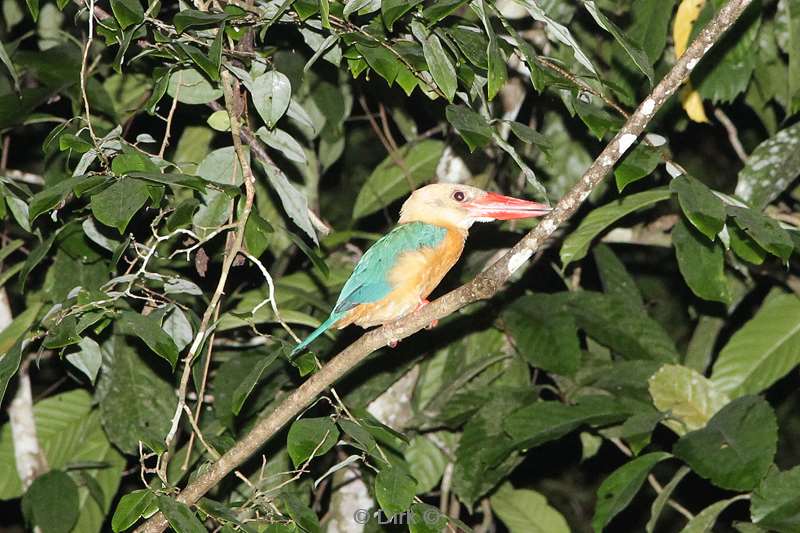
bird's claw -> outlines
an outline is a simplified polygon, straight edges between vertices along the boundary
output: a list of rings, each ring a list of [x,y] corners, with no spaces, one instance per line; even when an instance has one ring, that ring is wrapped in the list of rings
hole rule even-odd
[[[424,329],[428,330],[432,330],[433,329],[438,325],[439,321],[438,319],[435,319],[431,321]]]
[[[387,346],[394,349],[395,348],[396,348],[399,342],[399,340],[397,339],[392,339],[387,342]]]

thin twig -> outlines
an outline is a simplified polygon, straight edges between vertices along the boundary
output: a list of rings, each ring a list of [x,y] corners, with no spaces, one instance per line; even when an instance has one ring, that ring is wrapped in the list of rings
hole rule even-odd
[[[179,71],[177,84],[171,107],[167,117],[165,131],[161,146],[158,155],[159,158],[163,159],[166,148],[168,147],[171,133],[171,128],[173,117],[177,107],[180,92],[182,84],[182,71]]]
[[[226,107],[230,118],[232,138],[242,171],[246,193],[244,207],[237,222],[234,238],[230,246],[226,251],[222,266],[218,283],[201,321],[200,327],[189,351],[183,361],[184,365],[178,392],[178,405],[171,424],[170,430],[165,440],[168,450],[174,439],[185,403],[187,389],[193,361],[197,352],[205,339],[211,318],[220,302],[230,270],[237,255],[242,249],[246,223],[252,209],[255,192],[255,179],[249,166],[247,158],[242,147],[239,129],[239,114],[236,110],[242,108],[236,104],[235,99],[240,97],[238,83],[231,79],[230,74],[223,70],[222,75],[222,84],[225,95]]]
[[[94,38],[94,0],[89,0],[90,4],[88,19],[88,37],[83,50],[80,74],[80,88],[83,101],[86,121],[88,129],[98,156],[107,168],[108,162],[98,139],[92,126],[90,107],[86,88],[87,84],[87,66],[88,54]]]
[[[739,138],[737,128],[733,122],[721,108],[715,106],[714,111],[714,115],[724,127],[727,133],[730,144],[741,161],[746,163],[748,156]]]
[[[392,142],[386,137],[384,132],[373,117],[368,105],[364,96],[360,95],[358,99],[361,106],[365,113],[369,118],[369,122],[375,134],[387,152],[388,155],[401,171],[408,184],[410,190],[412,191],[416,189],[413,179],[403,158],[399,153],[396,147],[392,147]],[[381,104],[381,110],[384,108]]]
[[[214,345],[214,332],[212,332],[207,342],[206,358],[204,362],[202,379],[199,390],[196,396],[197,397],[194,415],[189,418],[193,428],[198,426],[199,420],[205,397],[205,391]],[[187,452],[180,469],[184,471],[188,469],[191,456],[191,451],[193,448],[195,435],[202,439],[198,430],[194,430],[190,436],[187,448]],[[219,317],[219,307],[216,307],[213,319],[215,323]]]
[[[183,490],[176,499],[183,503],[192,504],[214,487],[228,474],[252,455],[334,383],[364,360],[367,356],[392,340],[400,340],[422,329],[433,320],[443,318],[470,303],[489,298],[499,292],[509,277],[526,263],[540,246],[564,223],[576,212],[595,187],[601,183],[614,165],[629,149],[656,113],[689,76],[692,69],[734,23],[753,0],[730,0],[701,31],[692,44],[639,107],[578,181],[561,199],[550,214],[544,218],[504,256],[474,279],[402,319],[367,332],[333,358],[322,368],[297,387],[266,416],[262,418],[217,461],[206,466]],[[163,513],[157,513],[136,529],[138,533],[153,533],[163,531],[168,524]]]

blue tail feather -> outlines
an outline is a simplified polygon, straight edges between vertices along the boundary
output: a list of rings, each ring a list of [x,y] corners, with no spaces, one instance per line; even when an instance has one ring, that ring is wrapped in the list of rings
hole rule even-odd
[[[332,313],[330,317],[326,320],[306,338],[294,348],[288,357],[292,358],[304,349],[316,339],[330,328],[341,318],[341,314]]]

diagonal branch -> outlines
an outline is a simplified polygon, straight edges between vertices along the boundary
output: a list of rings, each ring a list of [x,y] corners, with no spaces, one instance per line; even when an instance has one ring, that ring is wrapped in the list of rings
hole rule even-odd
[[[401,320],[368,332],[336,356],[297,388],[269,415],[260,421],[225,454],[187,485],[178,497],[180,501],[191,505],[218,483],[229,473],[252,455],[332,384],[360,363],[372,352],[384,346],[392,339],[402,339],[418,331],[435,319],[440,319],[475,301],[489,298],[499,291],[511,275],[525,263],[556,229],[573,215],[595,187],[599,185],[615,164],[633,144],[657,111],[687,79],[691,71],[719,39],[733,24],[753,0],[730,0],[705,27],[688,49],[630,117],[614,139],[608,144],[574,187],[559,201],[554,210],[508,252],[486,270],[471,281]],[[167,524],[164,514],[157,513],[137,529],[137,533],[153,533],[163,531]]]

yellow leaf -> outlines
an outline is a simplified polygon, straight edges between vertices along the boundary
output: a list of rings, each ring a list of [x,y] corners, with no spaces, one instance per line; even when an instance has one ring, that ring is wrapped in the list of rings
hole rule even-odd
[[[673,38],[676,56],[677,59],[684,53],[687,47],[694,23],[705,4],[705,0],[683,0],[677,10],[673,24]]]
[[[705,123],[709,122],[703,106],[702,98],[699,93],[691,88],[691,83],[687,83],[687,89],[682,96],[682,105],[688,116],[693,122]]]
[[[705,0],[683,0],[677,10],[673,24],[673,38],[676,57],[677,59],[686,51],[693,26],[705,4]],[[709,122],[703,107],[701,95],[696,91],[691,89],[691,84],[687,84],[687,89],[682,98],[682,105],[688,116],[692,120],[696,122]]]

